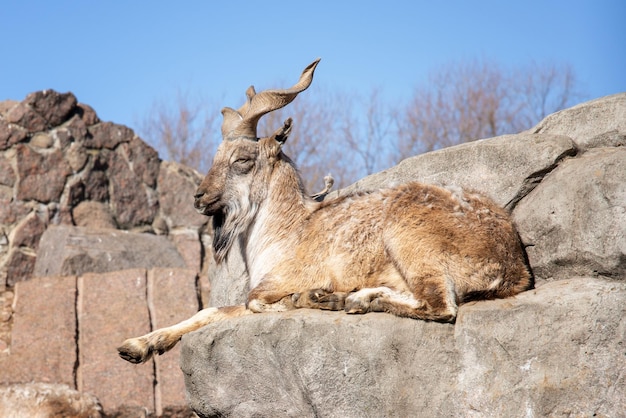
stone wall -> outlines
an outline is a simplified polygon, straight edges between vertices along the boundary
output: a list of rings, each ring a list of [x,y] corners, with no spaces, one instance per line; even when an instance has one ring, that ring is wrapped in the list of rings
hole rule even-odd
[[[16,408],[16,393],[25,394],[23,399],[45,399],[45,393],[67,393],[72,390],[98,400],[100,413],[119,416],[164,415],[190,416],[176,353],[140,367],[132,367],[117,356],[115,347],[123,340],[184,319],[198,310],[208,296],[207,266],[212,252],[202,244],[211,238],[206,217],[197,214],[193,208],[193,194],[202,177],[198,172],[178,164],[159,160],[157,152],[126,127],[100,120],[92,108],[78,102],[74,95],[47,90],[31,94],[21,102],[7,101],[0,103],[0,412],[3,397]],[[63,388],[50,389],[55,383]]]

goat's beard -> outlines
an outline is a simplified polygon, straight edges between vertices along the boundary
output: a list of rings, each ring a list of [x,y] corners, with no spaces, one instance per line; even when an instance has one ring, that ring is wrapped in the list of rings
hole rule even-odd
[[[229,205],[219,212],[213,215],[213,242],[214,258],[218,264],[225,260],[235,240],[247,231],[255,216],[259,205],[249,202],[234,202],[234,204]]]

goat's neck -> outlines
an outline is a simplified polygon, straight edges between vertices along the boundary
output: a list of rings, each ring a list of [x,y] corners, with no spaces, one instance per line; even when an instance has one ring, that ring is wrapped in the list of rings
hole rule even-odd
[[[299,236],[298,232],[309,215],[318,204],[306,195],[297,172],[288,162],[281,162],[272,175],[267,196],[259,206],[257,214],[250,227],[248,235],[244,241],[246,259],[252,282],[260,280],[265,271],[276,263],[279,257],[284,257],[294,246],[293,241]]]

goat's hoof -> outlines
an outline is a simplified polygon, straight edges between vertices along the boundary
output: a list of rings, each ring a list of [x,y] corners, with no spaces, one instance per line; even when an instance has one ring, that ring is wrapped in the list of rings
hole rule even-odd
[[[345,302],[344,307],[344,311],[349,314],[363,314],[368,312],[368,306],[364,306],[363,302],[359,300],[350,299],[346,299]]]
[[[325,296],[326,296],[330,293],[322,289],[314,289],[309,291],[308,295],[309,299],[313,302],[318,303],[322,302]]]
[[[320,309],[336,311],[343,310],[345,305],[345,300],[346,298],[345,293],[328,293],[321,295],[316,299]]]
[[[133,339],[129,339],[124,342],[124,344],[117,348],[119,356],[123,359],[129,362],[136,364],[143,363],[150,359],[152,355],[151,350],[147,346],[140,343]]]

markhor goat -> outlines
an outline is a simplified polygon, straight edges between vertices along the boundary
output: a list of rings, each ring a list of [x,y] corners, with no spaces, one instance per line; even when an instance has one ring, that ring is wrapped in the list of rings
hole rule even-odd
[[[459,304],[470,300],[509,297],[531,287],[531,277],[518,236],[506,211],[479,194],[441,188],[415,182],[370,193],[359,193],[318,202],[307,195],[294,164],[281,150],[293,126],[290,118],[271,137],[257,138],[257,124],[262,116],[288,104],[311,84],[318,59],[304,70],[298,83],[286,90],[268,90],[257,94],[252,86],[246,91],[247,101],[240,109],[223,108],[222,141],[216,153],[213,165],[195,194],[195,208],[201,213],[213,217],[214,233],[213,246],[217,263],[226,258],[235,240],[241,240],[250,280],[250,291],[246,305],[205,309],[181,323],[126,341],[118,350],[121,357],[133,363],[145,362],[155,353],[161,354],[169,350],[187,333],[213,322],[254,313],[283,311],[298,308],[344,310],[349,313],[388,312],[403,317],[448,322],[455,320]]]

